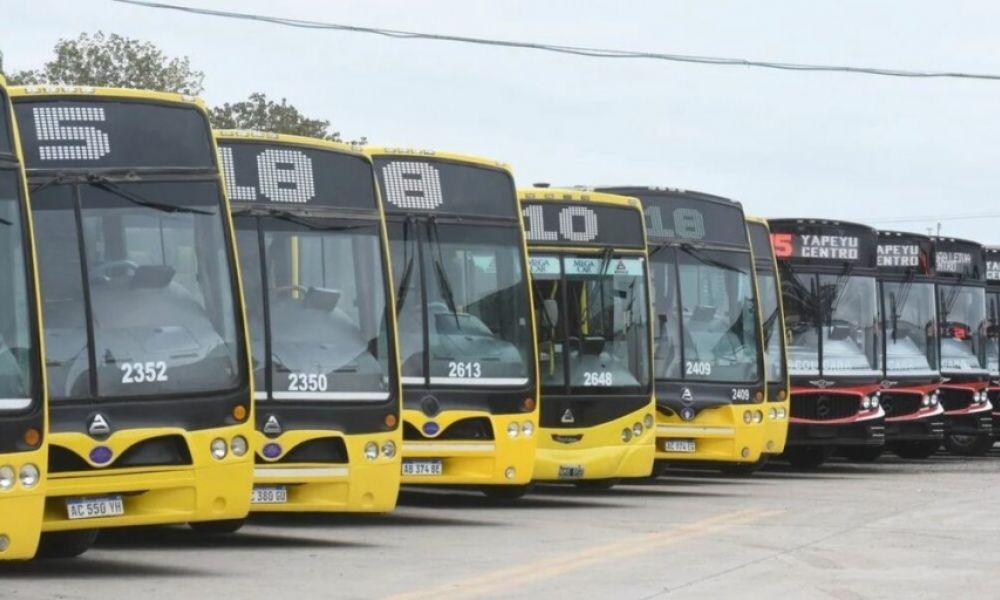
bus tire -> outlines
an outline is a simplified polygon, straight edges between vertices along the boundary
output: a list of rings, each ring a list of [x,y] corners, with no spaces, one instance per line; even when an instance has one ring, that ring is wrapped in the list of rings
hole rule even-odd
[[[926,459],[933,455],[941,447],[941,442],[936,440],[930,440],[928,441],[920,441],[898,442],[893,443],[890,448],[895,454],[901,458],[908,459]]]
[[[722,474],[735,477],[749,477],[764,467],[768,462],[768,456],[762,455],[757,461],[748,463],[728,463],[719,467]]]
[[[575,482],[577,488],[584,491],[608,491],[621,482],[621,478],[609,478],[605,479],[582,480]]]
[[[532,483],[521,485],[496,485],[484,486],[480,488],[483,494],[490,499],[509,502],[518,500],[530,492],[534,488]]]
[[[946,435],[944,439],[944,446],[950,453],[963,456],[983,456],[992,448],[994,441],[992,435],[985,434],[971,436],[967,435]]]
[[[210,535],[222,535],[233,534],[243,527],[247,519],[242,519],[219,520],[213,521],[193,522],[189,523],[190,528],[198,533]]]
[[[840,448],[840,454],[851,462],[874,462],[883,454],[884,446],[849,446]]]
[[[94,543],[98,536],[98,529],[87,530],[56,532],[42,533],[36,556],[43,559],[65,559],[78,557],[87,551]]]
[[[799,469],[814,469],[820,467],[833,453],[835,448],[826,446],[795,446],[785,449],[784,458],[790,463],[792,467]]]

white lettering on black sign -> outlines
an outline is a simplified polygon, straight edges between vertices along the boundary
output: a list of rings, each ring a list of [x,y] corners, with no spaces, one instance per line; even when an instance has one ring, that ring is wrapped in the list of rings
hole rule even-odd
[[[598,218],[596,213],[589,208],[581,206],[567,206],[560,209],[558,216],[558,226],[556,230],[546,229],[542,205],[531,205],[523,208],[523,213],[526,223],[525,234],[527,239],[532,242],[553,241],[561,239],[572,242],[590,242],[596,239],[598,235]]]
[[[859,256],[859,237],[853,236],[814,235],[805,234],[800,236],[800,244],[799,253],[802,258],[809,258],[843,260],[857,260]]]
[[[987,280],[996,281],[1000,281],[1000,261],[990,260],[986,260],[986,276]]]
[[[936,267],[938,271],[949,273],[960,273],[964,271],[965,267],[973,263],[973,257],[970,253],[953,251],[949,252],[940,251],[936,253]]]
[[[257,186],[245,186],[237,185],[236,180],[233,151],[231,147],[219,147],[219,155],[225,182],[231,200],[254,201],[258,199],[257,190],[270,201],[289,203],[306,203],[315,197],[315,183],[312,160],[302,152],[296,150],[269,148],[258,154],[256,160]]]
[[[877,248],[877,263],[879,267],[919,267],[919,260],[920,250],[918,245],[912,244],[879,244]]]

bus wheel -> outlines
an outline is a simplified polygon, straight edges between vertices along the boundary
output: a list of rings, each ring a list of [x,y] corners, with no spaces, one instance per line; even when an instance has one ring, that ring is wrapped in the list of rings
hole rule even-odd
[[[576,487],[581,490],[588,491],[608,491],[621,482],[621,479],[617,478],[604,479],[584,480],[575,482]]]
[[[931,441],[923,441],[897,442],[891,445],[891,450],[898,456],[905,459],[927,459],[937,451],[941,445],[940,441],[933,440]]]
[[[749,477],[758,471],[766,465],[768,461],[767,455],[762,455],[757,461],[750,463],[729,463],[720,467],[720,471],[726,475],[738,477]]]
[[[964,456],[983,456],[992,448],[994,440],[991,435],[978,435],[974,436],[964,435],[947,435],[944,440],[944,447],[951,453]]]
[[[529,484],[522,485],[498,485],[484,486],[480,489],[484,495],[493,500],[510,501],[518,500],[530,492],[533,488],[533,484]]]
[[[188,525],[195,531],[199,533],[211,535],[223,535],[235,533],[242,528],[246,521],[245,517],[244,519],[219,520],[215,521],[192,522]]]
[[[98,536],[98,530],[88,530],[42,533],[37,553],[37,558],[54,559],[64,559],[78,557],[88,550],[94,543]]]
[[[849,460],[855,462],[874,462],[881,456],[884,450],[884,446],[849,446],[840,449],[840,454]]]
[[[813,469],[822,465],[834,452],[834,448],[825,446],[794,446],[785,449],[784,458],[794,467],[800,469]]]

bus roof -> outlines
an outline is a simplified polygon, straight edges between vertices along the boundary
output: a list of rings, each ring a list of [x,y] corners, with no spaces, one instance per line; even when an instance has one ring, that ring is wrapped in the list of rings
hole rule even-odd
[[[570,188],[531,187],[533,188],[519,188],[517,192],[519,197],[522,201],[528,200],[533,201],[557,201],[564,200],[569,201],[590,202],[634,208],[641,211],[641,203],[637,198],[609,193]]]
[[[702,192],[664,186],[609,185],[600,185],[584,188],[599,191],[605,191],[632,196],[642,195],[674,197],[730,205],[742,206],[740,202],[724,197]]]
[[[760,217],[754,215],[744,214],[744,217],[747,222],[762,225],[770,230],[769,222],[766,218]]]
[[[124,88],[117,88],[82,86],[43,85],[32,85],[30,86],[16,86],[9,89],[12,98],[43,97],[97,97],[109,99],[129,99],[195,105],[204,110],[206,105],[200,97],[183,94]]]
[[[359,146],[347,143],[304,136],[268,132],[259,130],[239,129],[213,129],[213,134],[217,141],[241,141],[305,147],[323,150],[333,151],[350,154],[371,159]]]
[[[365,146],[362,151],[371,157],[388,156],[423,158],[435,158],[450,161],[501,169],[512,173],[512,167],[505,162],[489,158],[451,152],[412,148],[377,146]]]

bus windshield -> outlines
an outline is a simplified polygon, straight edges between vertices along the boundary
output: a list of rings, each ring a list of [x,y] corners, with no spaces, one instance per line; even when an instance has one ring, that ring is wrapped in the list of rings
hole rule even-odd
[[[378,221],[369,221],[270,216],[237,216],[237,238],[252,347],[257,395],[260,400],[386,400],[390,398],[391,348],[388,340],[385,283]]]
[[[231,275],[219,187],[215,179],[204,181],[101,183],[93,178],[75,183],[50,182],[41,185],[32,197],[36,236],[46,241],[38,249],[50,395],[52,400],[149,397],[229,390],[239,385],[241,368]]]
[[[427,219],[392,220],[388,224],[395,284],[397,288],[397,307],[403,382],[407,384],[501,386],[522,386],[528,384],[532,351],[527,282],[522,264],[520,236],[517,227],[442,223],[432,217]]]
[[[987,294],[987,343],[986,350],[987,366],[990,372],[995,376],[1000,374],[1000,293],[996,292],[991,292]]]
[[[677,379],[734,383],[753,383],[761,378],[758,343],[758,320],[752,281],[750,254],[741,252],[700,250],[684,245],[677,247],[659,246],[651,256],[655,326],[655,371],[657,379]]]
[[[906,376],[934,376],[938,368],[935,319],[936,315],[934,288],[933,283],[915,283],[911,281],[894,282],[884,281],[882,285],[882,294],[885,338],[885,365],[887,375]]]
[[[984,343],[982,331],[986,318],[985,309],[986,305],[985,290],[979,287],[956,284],[939,284],[938,291],[941,349],[941,368],[948,370],[984,370],[986,366],[983,349]]]
[[[760,296],[766,365],[767,380],[784,385],[785,379],[784,339],[781,331],[779,299],[780,298],[776,278],[774,272],[758,270],[758,292]]]
[[[543,393],[618,394],[639,394],[648,390],[650,381],[648,357],[649,343],[645,258],[635,256],[611,255],[610,251],[601,256],[531,256],[533,288],[538,315],[539,363]]]
[[[17,411],[30,408],[33,403],[34,356],[29,293],[20,203],[20,180],[15,169],[0,169],[0,247],[3,251],[0,255],[0,308],[0,383],[0,411]]]
[[[879,355],[877,341],[877,294],[875,278],[862,276],[797,273],[782,262],[783,272],[782,282],[786,327],[789,337],[789,370],[792,375],[829,375],[878,377]],[[820,368],[821,344],[823,361]]]

